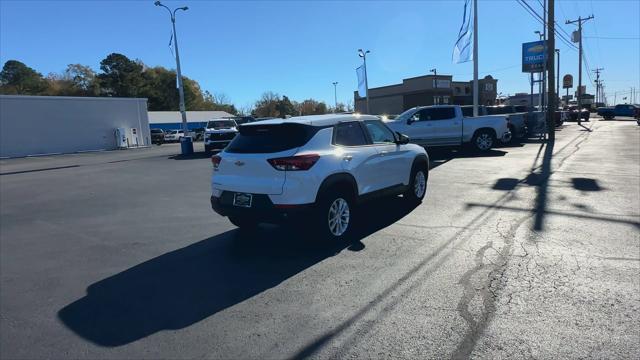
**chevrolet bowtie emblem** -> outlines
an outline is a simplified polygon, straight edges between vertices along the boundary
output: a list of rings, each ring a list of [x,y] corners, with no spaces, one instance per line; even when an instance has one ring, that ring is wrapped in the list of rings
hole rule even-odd
[[[234,164],[237,166],[243,166],[245,163],[241,161],[236,161]]]

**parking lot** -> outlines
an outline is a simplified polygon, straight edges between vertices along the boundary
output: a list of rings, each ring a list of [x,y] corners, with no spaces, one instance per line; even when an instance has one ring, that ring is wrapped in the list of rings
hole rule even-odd
[[[372,203],[360,212],[356,242],[334,245],[308,241],[309,234],[266,225],[255,234],[241,232],[209,208],[211,161],[203,154],[182,158],[177,144],[133,150],[0,160],[0,317],[0,358],[289,358],[294,357],[349,358],[519,357],[552,358],[576,357],[629,358],[640,354],[640,126],[630,119],[603,121],[597,118],[580,126],[571,122],[558,129],[553,145],[534,139],[518,145],[502,147],[483,154],[444,150],[429,153],[432,159],[426,201],[412,209],[400,201]]]

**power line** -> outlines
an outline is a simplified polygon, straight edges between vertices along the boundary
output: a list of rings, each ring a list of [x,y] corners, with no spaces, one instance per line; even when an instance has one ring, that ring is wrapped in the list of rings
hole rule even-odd
[[[522,7],[536,20],[543,25],[546,30],[546,25],[543,18],[530,5],[523,0],[516,0],[517,3]],[[564,32],[564,30],[558,26],[554,28],[554,32],[570,49],[577,50],[576,46],[574,45],[566,38],[560,33],[559,33],[557,29],[560,28],[560,30]],[[557,23],[555,20],[554,22],[556,25]]]
[[[639,40],[640,38],[640,37],[616,37],[598,36],[585,36],[585,38],[602,39],[606,39],[625,40]]]

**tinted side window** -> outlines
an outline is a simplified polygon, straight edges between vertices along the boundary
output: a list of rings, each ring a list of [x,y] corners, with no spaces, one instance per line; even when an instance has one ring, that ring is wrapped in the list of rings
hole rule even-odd
[[[420,114],[420,121],[425,121],[442,120],[455,118],[455,109],[452,107],[444,107],[440,108],[431,108],[423,109]]]
[[[373,143],[393,143],[395,140],[395,138],[392,131],[390,130],[383,124],[379,121],[372,120],[370,121],[365,121],[365,125],[371,137]]]
[[[334,141],[335,145],[352,146],[357,146],[366,145],[367,143],[364,133],[362,130],[362,128],[358,122],[349,122],[347,123],[341,123],[335,126]]]

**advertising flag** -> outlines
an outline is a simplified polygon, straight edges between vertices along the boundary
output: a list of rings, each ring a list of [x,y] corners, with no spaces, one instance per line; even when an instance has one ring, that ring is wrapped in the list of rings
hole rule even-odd
[[[359,67],[356,70],[358,81],[358,95],[361,97],[366,97],[366,88],[365,75],[366,77],[364,64]]]
[[[463,16],[463,21],[453,51],[453,55],[452,57],[453,63],[461,63],[473,60],[473,44],[472,40],[473,32],[472,21],[472,16],[470,0],[465,0]]]

